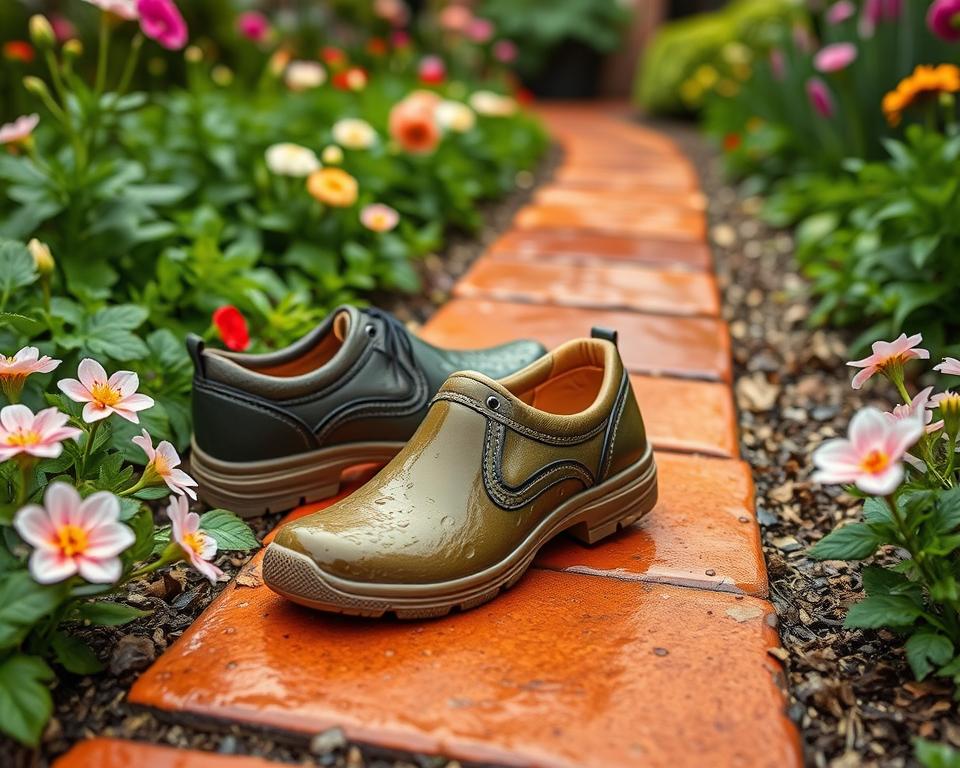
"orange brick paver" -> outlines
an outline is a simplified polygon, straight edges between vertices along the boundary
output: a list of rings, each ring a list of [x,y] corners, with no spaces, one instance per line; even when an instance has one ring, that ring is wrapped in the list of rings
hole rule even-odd
[[[52,768],[277,768],[280,764],[255,757],[243,756],[229,756],[210,753],[115,739],[98,738],[79,743],[54,763]]]
[[[552,347],[595,326],[615,327],[659,465],[660,501],[643,521],[591,548],[559,538],[543,549],[525,577],[512,590],[474,610],[431,621],[366,620],[321,614],[291,604],[257,583],[260,554],[244,568],[248,578],[231,585],[133,687],[129,701],[181,719],[199,715],[217,722],[277,730],[300,740],[329,727],[342,726],[349,738],[383,748],[503,765],[542,768],[696,768],[707,766],[798,768],[803,764],[797,734],[785,711],[781,666],[767,651],[778,643],[755,515],[752,477],[739,458],[732,393],[729,332],[720,315],[704,231],[704,204],[692,166],[665,135],[630,122],[623,106],[559,104],[541,110],[567,154],[556,175],[455,289],[455,297],[420,331],[427,340],[464,349],[530,336]],[[351,475],[340,496],[348,494],[374,470],[368,468]],[[325,507],[330,501],[293,511],[288,519]]]

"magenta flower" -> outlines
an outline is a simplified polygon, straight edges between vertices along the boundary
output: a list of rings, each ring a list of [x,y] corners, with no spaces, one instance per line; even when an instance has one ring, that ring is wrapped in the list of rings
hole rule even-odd
[[[222,570],[210,562],[217,554],[217,543],[214,538],[199,529],[200,519],[198,513],[190,512],[187,500],[184,496],[175,496],[170,498],[167,513],[171,521],[171,540],[181,548],[184,559],[199,572],[213,583],[217,582],[224,575]]]
[[[39,123],[39,114],[31,114],[19,117],[12,122],[0,125],[0,145],[24,142],[28,138]]]
[[[929,386],[918,393],[909,404],[901,404],[896,406],[892,412],[883,414],[890,420],[899,420],[920,418],[925,426],[927,433],[935,432],[942,428],[944,424],[942,420],[932,424],[933,413],[931,409],[936,407],[942,395],[931,398],[933,386]]]
[[[814,57],[814,65],[817,70],[824,73],[833,73],[847,68],[857,57],[857,47],[851,43],[835,43],[822,48]]]
[[[940,364],[934,366],[934,370],[946,375],[960,375],[960,360],[950,357],[946,357]]]
[[[130,371],[118,371],[108,377],[103,367],[94,359],[86,358],[78,366],[79,381],[75,379],[65,379],[58,382],[57,387],[72,400],[85,403],[82,414],[84,421],[91,423],[108,417],[113,413],[133,423],[139,423],[137,412],[151,408],[154,404],[154,399],[136,392],[139,382],[137,374]]]
[[[878,341],[873,343],[871,355],[861,360],[848,362],[847,365],[864,369],[857,373],[852,382],[853,389],[860,389],[864,383],[877,373],[887,374],[893,368],[901,367],[907,361],[913,359],[929,359],[929,351],[916,346],[922,342],[922,335],[918,333],[910,337],[903,334],[892,342]]]
[[[502,63],[511,63],[517,58],[518,52],[516,44],[510,40],[503,39],[496,42],[493,47],[492,51],[494,58]]]
[[[889,419],[876,408],[868,407],[858,412],[851,421],[848,438],[838,438],[826,442],[813,453],[813,460],[817,469],[811,478],[817,483],[853,483],[863,492],[873,495],[888,495],[894,492],[904,479],[904,471],[902,461],[907,451],[923,435],[924,427],[921,418]]]
[[[255,11],[248,11],[239,15],[237,19],[237,29],[240,34],[252,42],[259,43],[264,41],[269,35],[271,28],[268,18],[262,13]]]
[[[927,23],[932,32],[945,41],[955,41],[960,40],[960,0],[934,0],[927,13]]]
[[[829,119],[833,117],[835,110],[833,99],[829,88],[824,81],[817,77],[813,77],[808,79],[805,86],[808,98],[813,107],[820,116],[824,118]]]
[[[170,490],[177,494],[189,496],[193,501],[197,498],[196,494],[192,489],[198,486],[196,481],[184,471],[178,468],[181,463],[179,455],[173,445],[169,441],[163,440],[154,448],[151,437],[144,428],[141,435],[132,438],[132,442],[140,447],[147,456],[148,463],[144,471],[147,480],[160,479],[167,485]]]
[[[87,581],[93,583],[115,583],[122,575],[122,564],[119,555],[134,543],[135,535],[131,529],[119,521],[120,506],[117,496],[101,490],[82,500],[76,489],[66,483],[56,482],[48,486],[44,495],[44,506],[29,505],[19,510],[14,517],[13,525],[23,540],[34,548],[29,561],[29,569],[33,579],[42,584],[56,583],[78,574]]]
[[[140,17],[140,27],[144,34],[169,50],[180,50],[186,45],[188,38],[188,30],[185,22],[177,6],[170,0],[137,0],[137,7]]]
[[[832,5],[826,12],[825,18],[828,24],[832,25],[836,25],[840,24],[854,16],[856,12],[856,5],[850,0],[840,0]]]
[[[81,433],[80,429],[65,426],[70,417],[54,407],[44,409],[35,414],[26,406],[21,404],[7,405],[0,412],[0,461],[5,461],[21,454],[41,458],[57,458],[61,453],[63,448],[61,444],[64,440],[78,438]]]
[[[495,32],[494,24],[490,21],[484,18],[474,17],[467,26],[466,32],[467,36],[474,42],[480,44],[488,42],[493,36]]]

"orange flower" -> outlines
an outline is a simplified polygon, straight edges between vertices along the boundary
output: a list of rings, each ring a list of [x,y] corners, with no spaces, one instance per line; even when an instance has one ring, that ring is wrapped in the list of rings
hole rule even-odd
[[[319,201],[333,207],[349,207],[355,203],[358,195],[358,185],[356,179],[340,168],[323,168],[312,173],[307,179],[307,190],[309,194]]]
[[[419,97],[415,99],[407,99],[396,104],[391,110],[389,117],[389,131],[391,136],[405,151],[416,154],[431,153],[437,146],[442,136],[436,119],[435,106],[427,98]]]
[[[889,92],[883,97],[882,108],[885,116],[890,125],[895,126],[901,123],[903,112],[924,97],[944,93],[960,93],[960,68],[952,64],[942,64],[937,66],[918,65],[912,74],[899,82],[895,90]]]
[[[18,61],[24,63],[31,63],[35,57],[35,52],[33,47],[27,42],[18,40],[11,40],[3,44],[3,50],[4,58],[11,61]]]

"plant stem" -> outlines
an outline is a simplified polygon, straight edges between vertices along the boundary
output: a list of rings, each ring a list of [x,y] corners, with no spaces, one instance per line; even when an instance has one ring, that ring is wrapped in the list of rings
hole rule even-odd
[[[99,29],[98,60],[95,83],[95,93],[98,97],[103,93],[106,80],[106,71],[108,62],[109,44],[110,34],[108,17],[106,12],[101,11]]]
[[[97,432],[102,422],[96,420],[89,430],[87,440],[78,470],[77,479],[79,481],[85,476],[86,472],[87,464]]]
[[[24,505],[29,495],[30,475],[30,471],[32,467],[32,461],[20,455],[18,462],[20,470],[20,482],[18,488],[16,501],[15,505],[18,509]]]
[[[124,94],[129,86],[138,61],[144,38],[142,33],[137,33],[132,42],[129,54],[119,83],[116,90],[118,96]]]

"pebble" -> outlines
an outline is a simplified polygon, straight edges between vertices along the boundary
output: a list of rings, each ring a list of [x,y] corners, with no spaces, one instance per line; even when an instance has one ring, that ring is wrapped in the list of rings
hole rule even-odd
[[[145,669],[155,660],[156,652],[153,641],[149,638],[137,635],[126,635],[119,640],[110,657],[109,672],[115,676],[120,676],[133,671],[141,671]]]
[[[334,727],[316,735],[310,740],[309,751],[315,755],[324,755],[344,749],[347,745],[347,740],[344,731],[338,727]]]

